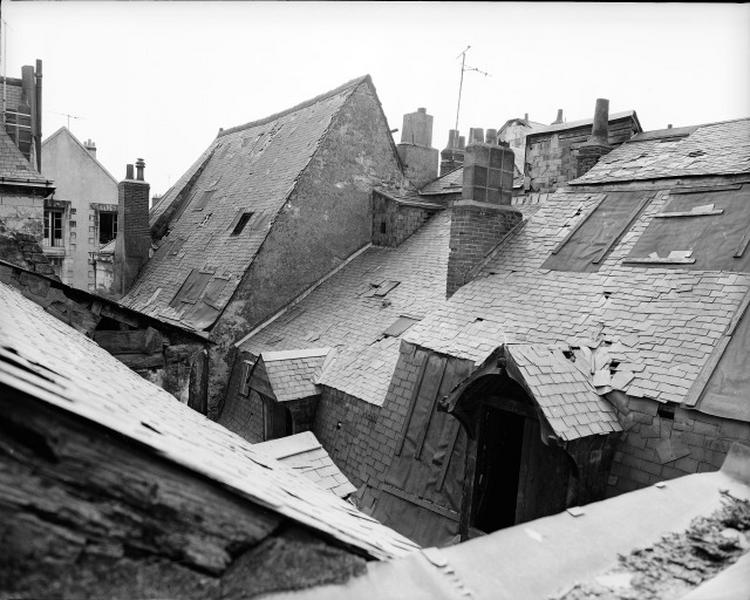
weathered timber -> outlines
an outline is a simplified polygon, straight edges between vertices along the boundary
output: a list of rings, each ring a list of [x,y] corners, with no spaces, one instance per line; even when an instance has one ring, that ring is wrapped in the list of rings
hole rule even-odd
[[[94,331],[93,339],[101,346],[109,352],[113,354],[133,354],[137,353],[150,354],[160,351],[164,338],[158,331],[151,327],[147,327],[149,328],[129,331],[109,330]]]
[[[0,389],[0,562],[0,597],[37,598],[140,598],[153,597],[218,600],[250,597],[262,591],[278,591],[343,580],[364,570],[364,559],[313,535],[270,510],[234,494],[212,481],[159,456],[132,440],[10,388]],[[310,570],[298,578],[282,577],[282,565],[295,565],[300,573],[310,565]],[[256,571],[275,564],[274,577]]]

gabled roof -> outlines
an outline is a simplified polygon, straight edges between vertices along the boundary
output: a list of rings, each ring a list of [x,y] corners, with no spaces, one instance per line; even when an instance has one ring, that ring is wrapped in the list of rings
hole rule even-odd
[[[527,137],[552,133],[592,125],[593,123],[593,117],[590,118],[545,126],[535,129],[527,134]],[[609,114],[609,123],[624,119],[631,119],[636,123],[638,131],[642,130],[636,112],[632,110]]]
[[[628,264],[624,262],[657,215],[662,214],[672,198],[665,192],[634,191],[637,200],[646,202],[623,232],[601,241],[613,246],[594,270],[588,272],[545,268],[544,263],[571,235],[612,191],[594,194],[563,187],[538,206],[531,219],[488,260],[480,275],[404,334],[404,340],[442,353],[482,363],[498,346],[511,343],[557,345],[589,364],[592,382],[600,395],[619,389],[633,396],[690,404],[688,392],[714,351],[732,337],[737,315],[750,291],[750,274],[739,267],[739,272],[688,268],[693,265]],[[734,248],[742,234],[742,224],[725,223],[732,226],[729,247]],[[722,228],[711,230],[723,240]],[[725,216],[711,216],[698,219],[721,219]]]
[[[127,368],[90,339],[57,319],[7,285],[0,283],[0,306],[3,317],[0,321],[0,384],[23,392],[70,415],[96,424],[136,442],[160,460],[167,460],[210,480],[236,497],[238,501],[256,504],[326,535],[373,558],[386,558],[403,555],[415,549],[415,544],[360,512],[346,502],[312,484],[308,479],[256,449],[242,438],[177,401],[172,395]]]
[[[209,328],[226,305],[270,230],[271,226],[324,137],[334,118],[359,85],[373,85],[367,75],[281,113],[221,132],[199,159],[153,209],[150,217],[153,229],[162,220],[168,221],[169,235],[162,239],[158,250],[144,268],[134,286],[124,298],[123,303],[139,311],[178,321],[198,329]],[[240,235],[231,235],[244,213],[253,213]],[[185,302],[177,296],[184,284],[196,293]]]
[[[119,183],[115,178],[104,166],[70,131],[67,127],[62,126],[42,142],[42,148],[59,136],[64,136],[70,139],[91,162],[116,184]]]
[[[0,182],[7,182],[25,184],[46,185],[52,183],[46,179],[35,169],[31,165],[3,128],[0,128]]]
[[[708,124],[695,127],[663,130],[638,134],[600,159],[592,169],[570,184],[593,184],[674,177],[739,174],[750,173],[750,118]]]
[[[272,352],[263,352],[261,358],[267,377],[277,401],[282,402],[300,399],[319,394],[316,383],[328,355],[331,351],[330,347],[300,350]]]
[[[254,448],[289,466],[297,472],[302,474],[312,481],[318,486],[343,498],[355,492],[355,488],[338,468],[312,432],[307,431],[301,433],[255,444]]]

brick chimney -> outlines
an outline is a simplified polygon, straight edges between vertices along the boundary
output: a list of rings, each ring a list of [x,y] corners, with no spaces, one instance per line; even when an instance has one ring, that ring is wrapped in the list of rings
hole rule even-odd
[[[594,120],[592,127],[592,132],[587,141],[580,146],[575,153],[576,157],[576,162],[577,176],[579,177],[586,173],[598,162],[599,158],[612,150],[612,146],[608,142],[609,100],[600,98],[596,100]]]
[[[440,172],[440,177],[462,166],[464,161],[464,138],[460,135],[458,130],[452,129],[449,132],[449,137],[447,147],[441,151]]]
[[[437,149],[431,147],[432,139],[433,117],[426,113],[426,108],[418,108],[416,112],[403,115],[403,123],[401,141],[397,146],[398,153],[404,166],[404,172],[408,179],[418,188],[437,178],[439,157]]]
[[[488,254],[522,219],[522,214],[511,207],[514,166],[514,154],[507,144],[498,145],[479,142],[467,146],[464,165],[462,198],[454,203],[452,209],[446,294],[448,298],[472,278],[474,270]]]
[[[91,139],[87,139],[84,143],[84,146],[87,151],[95,158],[96,158],[96,154],[97,150],[95,143]]]
[[[142,267],[148,260],[151,240],[149,224],[149,199],[150,185],[144,181],[145,162],[139,158],[136,162],[136,176],[134,177],[132,164],[126,165],[126,178],[118,184],[118,228],[115,247],[113,291],[121,297],[128,292]]]

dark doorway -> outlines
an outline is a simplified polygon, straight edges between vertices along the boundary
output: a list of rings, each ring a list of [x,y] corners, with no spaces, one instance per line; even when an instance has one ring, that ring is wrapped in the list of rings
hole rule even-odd
[[[264,435],[264,440],[270,440],[288,436],[293,433],[292,413],[282,404],[267,397],[263,397]]]
[[[524,416],[483,405],[481,418],[482,426],[477,448],[476,501],[473,526],[481,531],[489,532],[513,525],[516,521],[516,509],[523,442]]]

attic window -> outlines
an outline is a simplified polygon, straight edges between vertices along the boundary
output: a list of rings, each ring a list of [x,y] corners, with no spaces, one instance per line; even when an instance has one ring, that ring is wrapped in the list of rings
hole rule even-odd
[[[383,333],[384,336],[389,337],[398,337],[407,330],[414,324],[420,321],[421,319],[405,316],[401,316],[389,326]]]
[[[239,217],[232,231],[231,235],[236,236],[240,234],[243,230],[246,225],[249,221],[253,214],[252,212],[243,212]]]
[[[652,198],[654,194],[640,191],[630,192],[610,192],[601,200],[593,205],[552,252],[551,256],[544,263],[543,268],[562,271],[595,272]]]
[[[197,201],[193,203],[193,211],[202,211],[205,207],[211,200],[215,191],[214,189],[204,191]]]
[[[386,296],[388,293],[399,285],[400,285],[400,281],[387,280],[382,282],[378,284],[371,284],[374,288],[368,296],[382,297]]]
[[[670,200],[661,215],[651,221],[625,260],[623,264],[654,265],[678,265],[682,268],[719,271],[750,272],[750,254],[746,250],[750,237],[747,225],[750,221],[750,184],[745,184],[738,188],[726,187],[713,190],[672,190]]]

